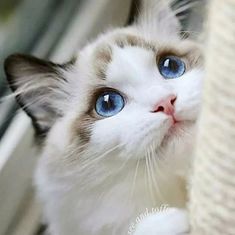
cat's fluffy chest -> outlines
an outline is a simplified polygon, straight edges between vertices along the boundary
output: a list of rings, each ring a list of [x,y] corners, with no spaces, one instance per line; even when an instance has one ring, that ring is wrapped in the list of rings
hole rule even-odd
[[[158,176],[154,181],[146,170],[146,166],[141,161],[138,166],[138,174],[136,174],[136,169],[137,165],[132,163],[126,164],[120,172],[120,165],[115,162],[108,162],[98,166],[104,174],[97,179],[97,173],[91,171],[87,176],[82,177],[78,180],[76,175],[64,177],[64,190],[60,180],[59,189],[56,181],[50,182],[50,179],[46,177],[44,170],[39,168],[37,179],[44,197],[48,197],[47,212],[47,216],[50,217],[52,234],[64,235],[65,234],[75,235],[74,231],[79,234],[94,234],[99,235],[120,234],[127,234],[131,224],[136,222],[137,217],[146,211],[157,210],[163,205],[176,206],[183,206],[185,197],[182,182],[177,176],[174,176],[169,172],[162,178]],[[158,184],[156,187],[156,180]]]

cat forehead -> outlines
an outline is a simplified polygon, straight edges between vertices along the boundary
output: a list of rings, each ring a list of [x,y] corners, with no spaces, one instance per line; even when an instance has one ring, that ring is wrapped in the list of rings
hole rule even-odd
[[[114,69],[120,72],[131,72],[132,69],[139,70],[144,68],[145,70],[154,64],[156,64],[159,58],[165,55],[174,55],[185,59],[188,67],[192,68],[199,65],[201,60],[201,55],[200,50],[197,45],[193,42],[185,40],[179,41],[168,41],[148,40],[140,36],[133,35],[127,34],[123,34],[119,35],[115,35],[108,40],[99,42],[94,48],[91,56],[92,60],[92,67],[95,73],[95,76],[100,80],[108,80],[108,73]],[[129,68],[129,70],[125,71],[126,68]]]
[[[151,50],[146,50],[145,48],[135,47],[129,47],[129,46],[124,49],[121,49],[117,47],[113,47],[113,55],[112,60],[107,67],[106,74],[106,81],[113,84],[123,83],[124,82],[125,84],[134,82],[134,84],[138,84],[140,82],[144,82],[146,77],[150,77],[152,72],[156,69],[156,58],[155,53]]]
[[[131,51],[138,50],[142,49],[142,51],[154,52],[156,49],[154,43],[148,41],[143,39],[143,38],[133,35],[127,34],[121,34],[119,35],[113,35],[109,38],[104,41],[99,42],[94,49],[92,56],[92,64],[96,74],[97,78],[101,79],[106,80],[107,76],[107,69],[109,65],[109,64],[113,63],[117,59],[122,57],[122,60],[129,55],[130,58],[131,54]]]

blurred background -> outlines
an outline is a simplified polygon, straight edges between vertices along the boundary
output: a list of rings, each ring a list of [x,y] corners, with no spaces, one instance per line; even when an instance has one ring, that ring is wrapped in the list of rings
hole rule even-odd
[[[0,0],[0,235],[31,235],[42,234],[44,230],[44,222],[41,217],[40,206],[35,200],[32,180],[34,169],[37,159],[37,150],[34,146],[33,132],[29,118],[24,113],[20,111],[14,99],[10,97],[6,98],[10,93],[5,78],[3,70],[3,63],[5,58],[9,55],[16,52],[30,54],[57,62],[64,62],[73,56],[74,52],[102,32],[110,27],[121,26],[125,25],[133,20],[138,8],[140,0],[25,0]],[[201,29],[203,12],[206,0],[198,0],[194,10],[186,10],[184,15],[181,16],[184,29],[189,32],[191,37],[195,37]],[[186,1],[184,0],[177,0],[177,5]]]

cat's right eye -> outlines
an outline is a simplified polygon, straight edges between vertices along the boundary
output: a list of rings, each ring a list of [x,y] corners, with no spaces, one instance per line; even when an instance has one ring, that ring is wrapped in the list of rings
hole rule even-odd
[[[96,111],[98,115],[105,117],[110,117],[115,115],[120,112],[123,108],[125,104],[124,98],[117,92],[113,91],[108,91],[99,95],[96,101],[95,108]]]

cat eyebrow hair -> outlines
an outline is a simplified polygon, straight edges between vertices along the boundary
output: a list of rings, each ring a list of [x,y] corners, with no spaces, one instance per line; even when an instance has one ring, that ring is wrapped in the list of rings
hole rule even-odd
[[[112,60],[112,50],[111,46],[110,46],[106,44],[101,44],[96,48],[95,55],[93,60],[95,71],[95,75],[96,73],[97,77],[103,80],[106,80],[106,72],[108,65]]]
[[[160,57],[168,55],[174,55],[179,57],[184,58],[187,63],[189,69],[199,66],[201,66],[203,61],[203,57],[201,54],[199,47],[195,44],[189,41],[187,47],[183,46],[185,47],[180,46],[180,45],[176,47],[174,46],[164,46],[161,48],[159,50],[157,54],[157,59],[158,61]]]
[[[155,54],[157,50],[154,44],[154,43],[149,42],[142,38],[135,35],[125,34],[121,35],[119,35],[115,38],[115,42],[117,46],[121,48],[125,48],[127,46],[133,46],[143,48],[147,50],[150,50],[154,52]]]

